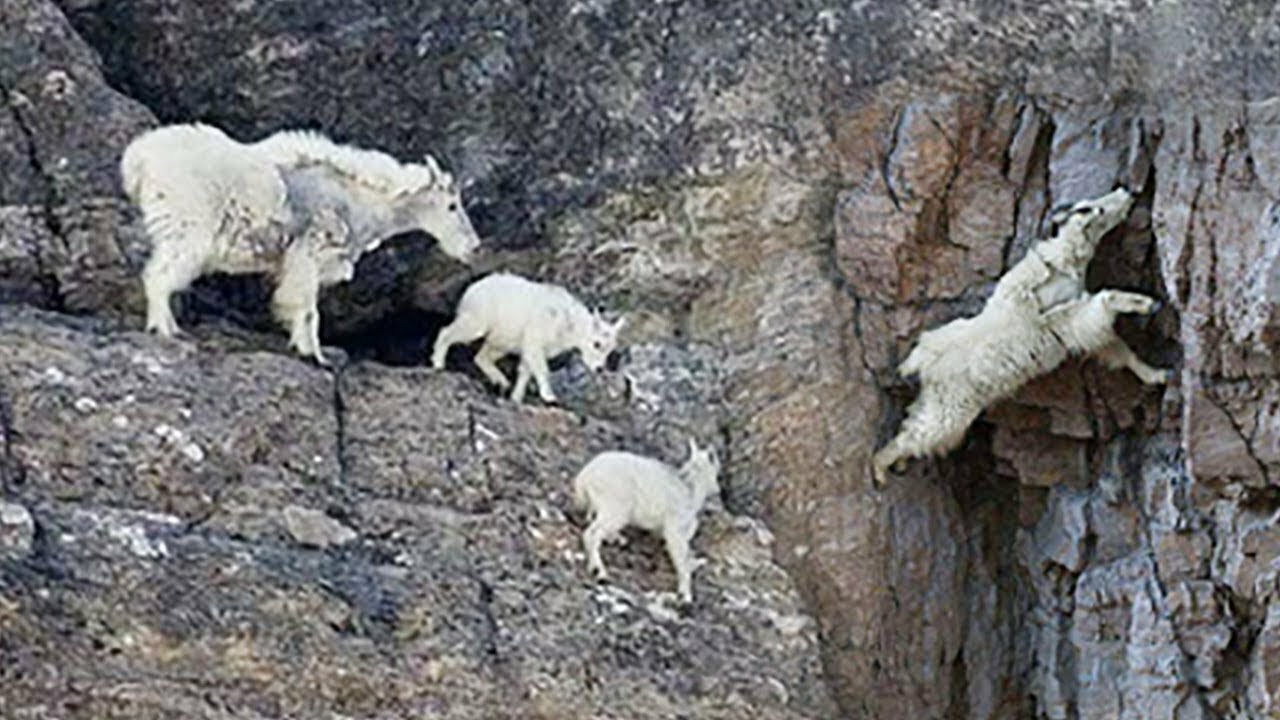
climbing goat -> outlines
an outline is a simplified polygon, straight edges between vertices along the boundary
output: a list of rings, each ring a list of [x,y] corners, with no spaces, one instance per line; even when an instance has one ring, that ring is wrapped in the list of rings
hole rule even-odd
[[[626,526],[635,526],[662,536],[678,579],[678,594],[682,602],[692,602],[691,575],[698,563],[692,556],[690,543],[697,529],[699,513],[708,497],[719,492],[718,476],[720,465],[713,448],[700,450],[694,440],[689,439],[689,459],[678,469],[654,459],[626,452],[610,451],[596,455],[573,480],[574,501],[578,507],[588,509],[592,519],[582,536],[589,570],[602,580],[608,576],[599,553],[603,540],[617,538]]]
[[[486,276],[469,286],[459,301],[455,320],[439,332],[430,360],[434,368],[443,369],[449,347],[485,338],[475,357],[475,364],[489,380],[505,391],[511,384],[495,363],[510,352],[520,354],[517,377],[511,396],[516,402],[522,402],[530,379],[536,380],[541,399],[548,404],[557,401],[550,382],[548,360],[575,348],[580,351],[583,361],[591,370],[599,370],[616,346],[617,336],[626,319],[610,322],[588,308],[564,288],[553,284],[535,282],[513,274],[497,273]]]
[[[1123,187],[1099,198],[1082,201],[1051,216],[1051,237],[1032,246],[1024,257],[1002,277],[979,315],[958,319],[923,334],[898,371],[903,377],[919,374],[920,394],[910,406],[899,433],[872,458],[873,480],[881,487],[890,468],[910,458],[946,453],[959,446],[969,426],[987,406],[1014,393],[1032,378],[1051,371],[1071,355],[1092,355],[1111,368],[1127,368],[1149,385],[1167,382],[1171,373],[1146,365],[1114,332],[1113,324],[1118,313],[1153,313],[1158,305],[1152,298],[1136,293],[1108,289],[1091,294],[1084,291],[1084,274],[1100,239],[1126,217],[1134,198]]]
[[[384,153],[341,145],[310,131],[282,131],[253,144],[237,142],[218,129],[201,123],[165,126],[147,132],[132,141],[121,156],[121,178],[126,195],[140,208],[153,248],[142,275],[147,301],[146,329],[169,337],[179,331],[170,306],[171,295],[188,287],[198,276],[214,272],[276,274],[281,285],[293,281],[282,261],[298,234],[306,231],[312,214],[325,207],[335,211],[346,229],[352,262],[394,234],[420,229],[436,237],[447,254],[465,262],[480,243],[460,202],[457,183],[428,156],[424,164],[401,163]]]

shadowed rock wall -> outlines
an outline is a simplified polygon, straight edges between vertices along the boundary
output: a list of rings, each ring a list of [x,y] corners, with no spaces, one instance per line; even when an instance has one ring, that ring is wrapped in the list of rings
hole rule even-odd
[[[1276,17],[1269,3],[876,3],[443,3],[196,3],[20,0],[1,11],[0,76],[8,113],[0,116],[0,293],[43,310],[7,314],[3,368],[6,493],[34,516],[34,540],[4,567],[0,619],[16,629],[17,699],[80,698],[88,712],[140,712],[165,688],[181,689],[185,713],[281,715],[324,707],[363,717],[409,710],[478,717],[578,712],[737,717],[749,705],[758,717],[1101,718],[1267,717],[1280,707],[1276,582],[1280,393],[1276,355],[1280,270],[1276,223]],[[184,318],[199,340],[181,345],[115,331],[141,325],[132,279],[146,249],[114,186],[113,163],[128,136],[156,121],[209,120],[245,138],[303,124],[407,157],[430,151],[471,181],[467,201],[498,264],[556,280],[630,315],[627,356],[616,373],[590,378],[572,361],[555,371],[568,410],[512,408],[473,380],[360,362],[331,377],[288,357],[261,313],[261,285],[204,282]],[[889,435],[915,390],[893,374],[918,332],[977,309],[1000,273],[1023,255],[1051,206],[1108,190],[1120,181],[1140,195],[1129,221],[1103,241],[1088,283],[1152,292],[1166,307],[1149,321],[1123,320],[1120,332],[1147,361],[1177,369],[1175,383],[1155,390],[1089,362],[1071,362],[985,414],[962,449],[942,461],[918,461],[883,494],[868,489],[867,457]],[[638,594],[671,580],[654,543],[614,552],[626,597],[583,584],[563,488],[591,451],[619,444],[677,459],[686,432],[723,443],[727,515],[709,523],[691,618],[654,617]],[[377,323],[440,313],[472,275],[410,235],[362,262],[356,282],[325,297],[326,333],[361,356]],[[37,674],[63,636],[98,651],[56,678]],[[243,570],[198,604],[159,595],[209,584],[230,557]],[[136,629],[113,618],[147,577]],[[427,331],[375,356],[410,358],[430,339]],[[182,666],[213,669],[155,676],[163,656]],[[173,389],[152,397],[151,360]],[[738,544],[750,548],[747,575],[733,575]],[[804,628],[792,583],[817,624]],[[299,547],[317,537],[334,539],[324,552]]]

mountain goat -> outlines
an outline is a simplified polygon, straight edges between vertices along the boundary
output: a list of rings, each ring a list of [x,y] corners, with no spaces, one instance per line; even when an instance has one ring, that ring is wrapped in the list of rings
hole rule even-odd
[[[1119,313],[1152,313],[1158,308],[1155,300],[1141,294],[1110,289],[1091,294],[1084,290],[1085,272],[1100,239],[1126,217],[1134,198],[1123,187],[1099,198],[1082,201],[1051,216],[1051,237],[1034,245],[1000,280],[978,316],[958,319],[923,334],[899,369],[901,376],[920,375],[920,394],[910,406],[898,434],[872,458],[873,480],[882,487],[889,469],[908,458],[947,453],[959,446],[969,426],[987,406],[1014,393],[1028,381],[1057,367],[1070,355],[1094,355],[1109,368],[1127,368],[1147,384],[1166,383],[1171,373],[1147,365],[1114,333],[1113,322]]]
[[[588,510],[593,519],[582,535],[589,569],[597,578],[607,579],[607,573],[600,556],[600,545],[606,539],[617,537],[626,526],[635,526],[662,536],[678,579],[678,595],[683,603],[692,602],[691,575],[698,563],[692,557],[690,542],[697,530],[699,513],[708,497],[719,492],[718,476],[720,465],[713,448],[700,450],[694,440],[689,439],[689,459],[678,469],[654,459],[626,452],[611,451],[598,454],[578,473],[573,482],[574,501],[577,506]]]
[[[331,208],[320,208],[314,213],[308,226],[285,250],[282,261],[274,273],[277,284],[272,300],[273,315],[290,329],[290,345],[300,354],[313,357],[320,366],[328,365],[319,340],[319,316],[317,306],[320,288],[353,279],[358,252],[349,242],[350,230],[337,211]]]
[[[214,272],[275,272],[283,285],[292,281],[282,261],[296,236],[307,228],[311,214],[324,207],[337,212],[353,249],[352,262],[391,235],[419,229],[435,236],[447,254],[466,262],[480,242],[461,204],[457,184],[429,156],[424,165],[402,164],[385,153],[339,145],[312,131],[282,131],[253,144],[240,143],[216,128],[201,124],[180,124],[153,129],[132,140],[122,155],[120,169],[124,192],[139,209],[153,249],[142,274],[147,301],[146,329],[168,337],[179,331],[170,306],[171,295],[188,287],[198,276]]]
[[[434,368],[443,369],[448,350],[452,345],[485,339],[475,356],[475,364],[489,380],[505,391],[511,384],[495,363],[509,353],[519,353],[520,361],[511,398],[518,402],[523,400],[529,380],[536,380],[541,399],[548,403],[557,402],[551,385],[548,359],[576,348],[589,369],[600,370],[615,347],[618,334],[625,322],[624,318],[611,323],[588,308],[564,288],[556,285],[536,282],[509,273],[495,273],[478,280],[467,288],[458,304],[455,320],[440,331],[433,348],[431,363]]]

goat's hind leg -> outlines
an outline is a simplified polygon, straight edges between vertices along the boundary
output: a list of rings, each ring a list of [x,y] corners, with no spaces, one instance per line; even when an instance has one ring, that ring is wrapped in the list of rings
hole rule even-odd
[[[494,383],[502,391],[508,390],[511,384],[509,380],[496,365],[497,360],[501,357],[502,353],[496,350],[491,343],[485,342],[477,352],[474,358],[475,364],[490,382]]]
[[[872,459],[873,480],[877,488],[883,488],[887,480],[888,471],[902,465],[909,459],[948,451],[960,446],[969,427],[981,412],[982,407],[955,388],[940,388],[937,383],[922,378],[920,394],[908,409],[898,433]]]
[[[173,241],[158,241],[144,268],[142,276],[147,304],[146,330],[164,337],[171,337],[181,332],[172,313],[171,302],[172,295],[187,288],[203,272],[203,260],[198,254],[192,253],[181,245],[181,240]]]
[[[587,559],[588,569],[597,579],[606,580],[608,575],[600,555],[601,544],[607,539],[619,533],[626,524],[624,519],[616,518],[605,512],[599,512],[583,533],[583,543]]]
[[[472,342],[484,336],[487,331],[485,324],[472,315],[460,313],[451,324],[441,329],[434,344],[431,359],[431,366],[438,370],[444,369],[448,351],[454,344],[463,344]]]

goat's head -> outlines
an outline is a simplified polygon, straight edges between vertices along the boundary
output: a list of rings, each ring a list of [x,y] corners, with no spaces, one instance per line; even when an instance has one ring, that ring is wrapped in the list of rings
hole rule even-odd
[[[426,170],[427,182],[402,192],[397,199],[400,205],[412,215],[412,222],[419,229],[435,237],[445,253],[465,263],[469,263],[473,254],[481,243],[462,202],[460,187],[452,175],[442,170],[433,157],[426,156],[423,165],[417,167]]]
[[[689,451],[689,457],[680,470],[685,478],[691,481],[704,497],[718,494],[720,490],[718,479],[720,468],[720,461],[713,446],[701,450],[692,436],[688,441]]]
[[[1072,205],[1057,209],[1050,215],[1050,236],[1057,236],[1064,233],[1071,233],[1084,239],[1083,249],[1091,253],[1103,236],[1122,222],[1133,205],[1134,199],[1131,193],[1122,186],[1098,198],[1083,200]]]
[[[585,327],[578,328],[579,337],[577,346],[585,365],[593,371],[598,371],[605,365],[610,355],[616,347],[618,335],[625,324],[625,317],[612,322],[605,319],[599,311],[593,311]]]

